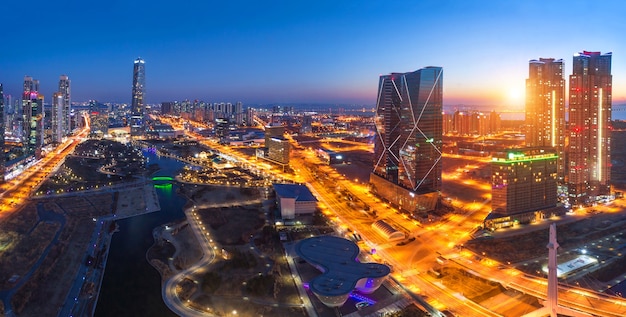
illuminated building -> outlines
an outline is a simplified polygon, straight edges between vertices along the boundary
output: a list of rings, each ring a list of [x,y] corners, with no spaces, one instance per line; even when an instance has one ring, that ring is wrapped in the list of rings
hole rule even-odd
[[[558,156],[557,163],[557,175],[560,182],[564,181],[565,173],[565,157],[564,153],[565,143],[565,81],[563,77],[563,59],[555,60],[551,58],[542,58],[529,61],[529,77],[526,81],[525,135],[526,147],[554,147]]]
[[[43,142],[43,108],[44,96],[38,93],[39,83],[37,80],[33,80],[31,76],[25,76],[24,81],[24,90],[22,96],[22,106],[24,139],[25,151],[27,155],[34,155],[37,159],[41,157],[41,149]]]
[[[557,205],[557,155],[556,150],[550,147],[539,147],[537,148],[511,149],[503,152],[493,154],[491,163],[492,177],[492,212],[487,218],[488,227],[499,227],[510,226],[516,223],[528,223],[550,212],[554,212]]]
[[[142,136],[145,131],[145,124],[144,120],[145,114],[144,93],[145,83],[145,61],[138,57],[134,62],[133,75],[132,100],[131,107],[131,137]]]
[[[283,137],[285,129],[282,125],[272,125],[265,128],[265,150],[263,158],[275,163],[285,166],[289,163],[290,145],[288,140]]]
[[[331,307],[341,307],[347,300],[354,289],[364,294],[370,294],[378,289],[390,272],[390,267],[377,263],[358,263],[359,249],[358,245],[351,241],[343,238],[332,236],[318,236],[302,240],[296,244],[295,250],[300,257],[323,273],[309,281],[308,287],[324,305]]]
[[[454,128],[454,114],[448,112],[442,114],[443,117],[442,122],[443,134],[445,135],[452,134],[456,134],[456,132]]]
[[[304,215],[312,216],[317,208],[317,199],[305,185],[287,184],[277,184],[272,184],[276,194],[278,207],[280,211],[281,218],[284,220],[297,218]]]
[[[385,238],[385,241],[389,241],[402,240],[406,238],[406,236],[404,232],[398,230],[380,218],[371,225],[373,229],[383,237]]]
[[[610,194],[610,165],[612,86],[611,63],[611,53],[603,54],[599,52],[591,52],[585,51],[573,56],[573,72],[570,78],[569,119],[570,123],[569,132],[568,195],[571,204],[581,204],[598,199],[602,196]]]
[[[219,138],[220,142],[227,143],[226,139],[228,138],[229,132],[229,124],[228,120],[219,118],[215,120],[215,135]]]
[[[489,119],[488,130],[490,134],[500,133],[502,124],[501,122],[502,120],[500,114],[499,114],[494,111],[492,111],[489,115]]]
[[[62,137],[66,134],[64,128],[64,124],[69,121],[69,117],[65,121],[64,112],[65,108],[64,97],[61,92],[54,92],[52,99],[52,107],[51,112],[52,116],[51,120],[52,130],[52,142],[59,143],[62,141]]]
[[[59,117],[61,124],[61,130],[63,135],[70,135],[73,129],[71,125],[71,98],[70,81],[68,75],[61,75],[59,81],[59,85],[58,92],[61,94],[63,102],[62,105],[62,112]],[[53,98],[53,102],[55,101]]]
[[[316,151],[317,155],[320,159],[322,161],[329,165],[337,164],[341,164],[345,162],[342,155],[340,154],[325,148],[321,147]]]
[[[255,126],[255,122],[254,119],[255,115],[255,111],[254,108],[249,107],[247,108],[246,109],[246,125],[250,127]]]
[[[312,133],[312,127],[313,119],[311,115],[309,115],[305,114],[302,118],[300,133],[306,134],[308,133]]]
[[[3,84],[0,84],[0,142],[0,183],[4,182],[5,167],[6,161],[5,150],[4,152],[5,144],[4,138],[5,130],[5,118],[4,103]]]
[[[374,193],[401,209],[411,212],[425,212],[434,210],[441,187],[441,156],[443,124],[442,107],[442,67],[426,67],[413,72],[392,74],[380,76],[375,120],[376,130],[373,171],[370,175],[370,183]]]
[[[501,126],[501,119],[499,114],[494,111],[489,113],[485,113],[478,111],[458,111],[458,110],[453,113],[443,113],[443,134],[448,134],[466,136],[466,135],[477,136],[483,136],[500,132]]]
[[[243,125],[244,123],[244,118],[243,103],[241,102],[237,102],[234,107],[233,112],[234,110],[234,119],[235,123],[238,127]]]

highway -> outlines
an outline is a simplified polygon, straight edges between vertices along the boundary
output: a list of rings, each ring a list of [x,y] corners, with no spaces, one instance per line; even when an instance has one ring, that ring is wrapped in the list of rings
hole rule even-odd
[[[72,153],[77,145],[86,137],[90,130],[90,124],[88,116],[84,116],[86,124],[84,128],[74,136],[67,139],[62,143],[47,153],[40,159],[29,166],[14,178],[0,185],[0,216],[14,212],[38,189],[45,180],[63,164],[66,156]]]

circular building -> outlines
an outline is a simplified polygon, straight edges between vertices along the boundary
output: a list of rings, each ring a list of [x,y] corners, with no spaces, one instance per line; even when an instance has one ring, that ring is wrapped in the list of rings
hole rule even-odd
[[[390,272],[390,268],[386,265],[375,263],[362,263],[358,262],[359,247],[353,241],[333,236],[319,236],[300,241],[296,246],[296,251],[299,256],[322,272],[322,274],[309,281],[310,290],[319,298],[321,302],[330,307],[342,306],[347,300],[351,292],[355,289],[363,293],[372,293],[379,287]]]

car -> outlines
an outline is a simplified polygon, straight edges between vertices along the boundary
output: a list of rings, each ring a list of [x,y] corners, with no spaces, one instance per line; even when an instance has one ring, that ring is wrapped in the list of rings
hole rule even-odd
[[[355,304],[355,307],[360,310],[365,308],[371,305],[370,304],[370,303],[366,301],[362,301]]]

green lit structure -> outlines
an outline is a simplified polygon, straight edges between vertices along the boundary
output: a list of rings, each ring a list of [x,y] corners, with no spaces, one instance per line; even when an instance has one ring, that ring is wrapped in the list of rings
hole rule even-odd
[[[557,173],[558,156],[554,148],[542,147],[535,148],[511,149],[504,152],[494,154],[491,164],[492,172],[492,211],[485,221],[485,227],[490,228],[496,228],[512,226],[517,223],[530,223],[548,216],[554,213],[560,213],[557,203]]]

